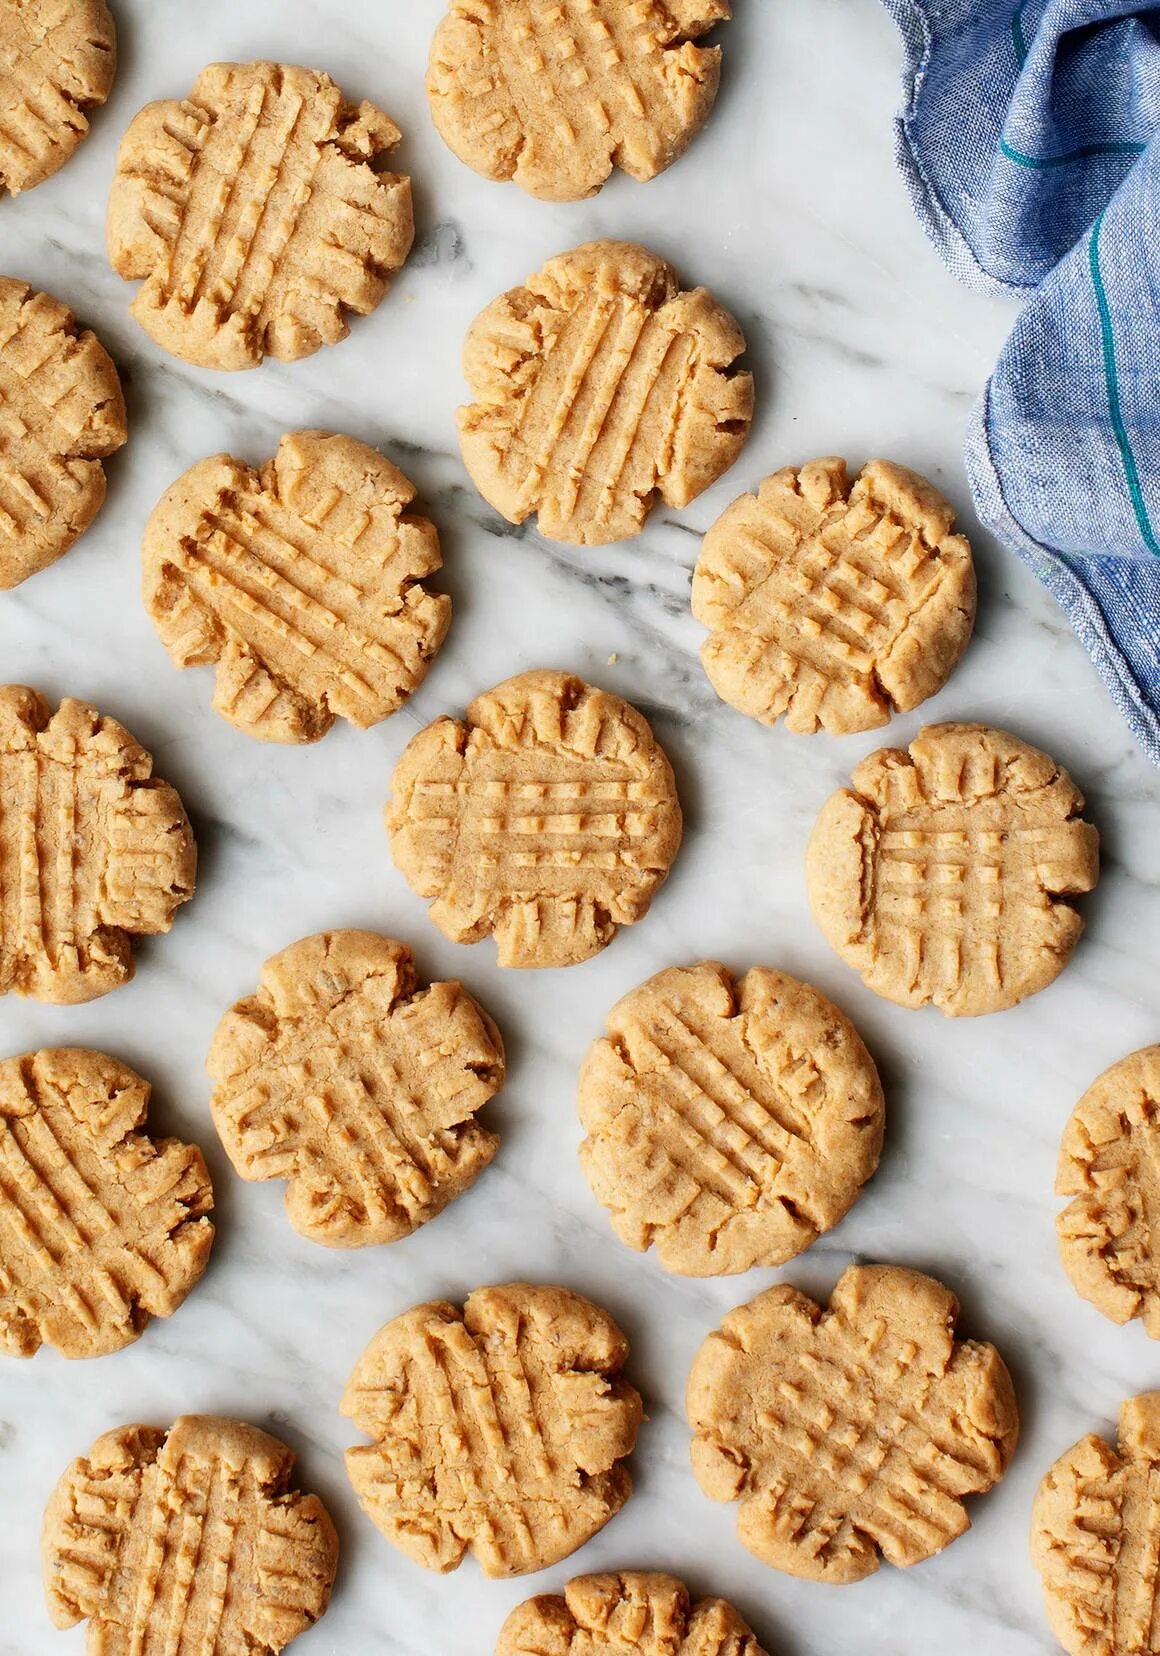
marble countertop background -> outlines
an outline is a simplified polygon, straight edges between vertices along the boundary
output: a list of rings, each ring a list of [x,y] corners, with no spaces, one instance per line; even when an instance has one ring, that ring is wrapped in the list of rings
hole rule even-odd
[[[802,739],[762,729],[717,702],[700,672],[687,589],[700,535],[730,498],[781,464],[839,451],[856,463],[881,452],[930,474],[972,519],[959,453],[967,412],[1014,317],[1010,306],[964,293],[943,270],[913,220],[890,159],[899,47],[875,0],[738,0],[712,127],[672,172],[645,188],[619,177],[590,204],[547,206],[475,177],[444,150],[427,117],[421,77],[442,0],[199,0],[115,0],[123,61],[113,97],[75,160],[43,188],[0,204],[0,270],[54,291],[96,327],[124,372],[132,427],[99,522],[70,556],[0,601],[0,677],[87,699],[127,723],[185,797],[201,843],[201,888],[170,936],[141,947],[135,983],[82,1009],[0,1004],[0,1053],[81,1042],[119,1054],[156,1083],[154,1126],[201,1142],[216,1176],[219,1236],[206,1278],[181,1311],[121,1355],[70,1366],[49,1353],[0,1367],[0,1656],[82,1651],[84,1633],[52,1634],[41,1597],[36,1532],[54,1478],[106,1428],[195,1410],[236,1414],[278,1432],[299,1452],[301,1484],[324,1495],[341,1529],[344,1559],[331,1612],[293,1648],[303,1656],[488,1656],[505,1613],[522,1598],[598,1567],[665,1567],[739,1604],[772,1656],[1032,1656],[1052,1651],[1025,1542],[1033,1489],[1054,1457],[1088,1429],[1110,1430],[1121,1398],[1160,1380],[1160,1354],[1137,1325],[1119,1331],[1076,1297],[1056,1260],[1052,1184],[1059,1133],[1075,1099],[1103,1066],[1160,1034],[1155,987],[1160,969],[1160,776],[1143,761],[1054,604],[1008,554],[980,535],[980,627],[964,665],[924,715],[1004,724],[1048,749],[1076,775],[1104,838],[1104,875],[1078,955],[1055,986],[1018,1010],[973,1023],[897,1009],[871,996],[830,953],[808,917],[803,850],[815,811],[878,737]],[[997,1341],[1015,1375],[1025,1427],[1015,1465],[998,1491],[972,1505],[975,1529],[935,1561],[840,1590],[791,1581],[753,1561],[734,1537],[735,1512],[702,1499],[689,1468],[682,1391],[694,1350],[725,1311],[775,1280],[768,1271],[708,1282],[674,1280],[618,1244],[578,1171],[574,1087],[579,1061],[614,999],[654,970],[705,956],[784,967],[818,984],[854,1017],[881,1065],[890,1113],[881,1173],[841,1228],[780,1275],[823,1297],[851,1257],[929,1268],[961,1296],[964,1333]],[[220,377],[169,360],[138,331],[103,253],[103,213],[119,135],[144,101],[186,92],[205,61],[261,56],[325,67],[349,93],[378,100],[405,128],[400,164],[414,175],[420,242],[389,300],[343,344],[303,363]],[[338,729],[316,748],[271,749],[234,732],[210,710],[208,674],[174,672],[138,598],[138,539],[163,488],[196,459],[220,450],[264,460],[286,428],[348,431],[380,446],[414,478],[441,532],[456,620],[442,656],[408,709],[368,734]],[[379,928],[411,943],[426,976],[460,976],[498,1019],[510,1048],[510,1082],[486,1117],[504,1139],[498,1161],[467,1197],[406,1243],[344,1255],[299,1240],[283,1218],[281,1185],[243,1186],[230,1171],[209,1122],[204,1056],[217,1019],[274,950],[311,931],[345,924]],[[634,1461],[637,1492],[625,1511],[571,1562],[524,1581],[486,1583],[471,1560],[447,1579],[425,1573],[392,1549],[357,1511],[340,1459],[355,1435],[336,1409],[350,1367],[378,1325],[416,1301],[524,1276],[578,1287],[622,1320],[649,1415]],[[639,542],[583,554],[503,525],[472,491],[455,450],[459,342],[476,311],[554,252],[601,235],[646,241],[733,308],[748,334],[761,407],[750,444],[733,473],[682,515],[661,509]],[[460,949],[437,934],[390,861],[380,816],[394,759],[420,724],[534,664],[573,668],[641,706],[675,762],[689,819],[685,850],[650,915],[593,963],[562,973],[500,975],[491,944]],[[888,735],[904,744],[923,720],[906,717]]]

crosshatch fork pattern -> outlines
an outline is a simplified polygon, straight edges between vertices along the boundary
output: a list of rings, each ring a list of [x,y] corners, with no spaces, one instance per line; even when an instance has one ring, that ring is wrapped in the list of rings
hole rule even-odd
[[[541,534],[578,545],[599,545],[638,535],[658,495],[673,507],[687,505],[734,462],[747,437],[755,403],[752,376],[734,367],[746,346],[739,325],[704,289],[682,291],[675,271],[655,255],[630,243],[591,243],[552,260],[522,287],[502,295],[474,321],[465,346],[464,368],[475,401],[457,415],[464,461],[481,494],[504,516],[517,523],[536,513]]]
[[[622,999],[608,1017],[608,1035],[593,1046],[580,1073],[580,1115],[588,1135],[581,1147],[582,1165],[596,1196],[610,1209],[618,1235],[637,1249],[655,1245],[665,1268],[691,1275],[719,1274],[784,1263],[839,1221],[877,1165],[883,1134],[884,1098],[873,1062],[850,1022],[817,991],[780,972],[755,967],[736,984],[724,966],[710,962],[661,972]]]
[[[881,750],[856,767],[851,788],[832,797],[818,818],[807,853],[807,879],[813,911],[830,943],[880,993],[909,1007],[933,1003],[952,1015],[973,1014],[1006,1008],[1051,982],[1069,958],[1084,925],[1069,897],[1092,890],[1098,878],[1098,834],[1081,816],[1084,800],[1067,773],[1045,754],[1007,733],[976,725],[929,726],[906,750]]]
[[[188,100],[150,104],[135,118],[122,142],[109,212],[109,256],[121,276],[144,280],[131,308],[138,321],[160,345],[201,366],[232,369],[254,366],[267,354],[293,361],[346,336],[345,310],[366,314],[375,308],[412,247],[414,228],[409,179],[377,168],[401,138],[390,118],[367,102],[355,109],[325,74],[292,66],[261,62],[211,65],[201,73]]]
[[[881,1552],[890,1563],[907,1566],[938,1552],[969,1526],[963,1496],[987,1491],[1002,1476],[1013,1452],[1018,1424],[1011,1379],[993,1347],[954,1340],[957,1303],[948,1291],[931,1279],[893,1266],[850,1267],[841,1278],[825,1311],[790,1286],[776,1287],[729,1314],[701,1348],[689,1378],[688,1403],[696,1478],[715,1500],[740,1500],[739,1537],[764,1562],[804,1578],[848,1583],[875,1572]]]
[[[923,478],[886,461],[871,461],[851,488],[844,460],[826,459],[778,472],[728,508],[705,538],[693,580],[693,613],[712,633],[700,652],[711,683],[725,702],[768,724],[783,717],[789,730],[841,734],[884,725],[894,711],[908,711],[940,689],[964,651],[975,617],[975,577],[970,549],[963,537],[951,534],[953,509]]]
[[[1105,1071],[1079,1100],[1062,1137],[1055,1193],[1072,1198],[1056,1219],[1063,1263],[1077,1291],[1118,1324],[1140,1317],[1149,1336],[1160,1339],[1160,1258],[1155,1240],[1160,1226],[1160,1047],[1153,1046],[1132,1054]]]
[[[214,1656],[227,1652],[278,1652],[325,1611],[336,1569],[338,1546],[333,1526],[319,1499],[289,1489],[294,1455],[278,1440],[239,1422],[192,1416],[179,1419],[168,1434],[145,1427],[125,1427],[105,1435],[63,1475],[48,1507],[44,1534],[46,1581],[53,1620],[63,1628],[90,1619],[89,1644],[105,1656]]]
[[[1145,1656],[1160,1646],[1160,1563],[1155,1542],[1160,1523],[1160,1393],[1150,1392],[1129,1399],[1121,1406],[1117,1448],[1091,1433],[1058,1459],[1041,1483],[1033,1506],[1031,1556],[1042,1578],[1048,1622],[1068,1656]]]
[[[723,1599],[707,1599],[694,1603],[682,1581],[660,1573],[630,1571],[572,1578],[562,1595],[539,1595],[513,1610],[502,1628],[494,1656],[766,1656],[740,1614]]]
[[[731,14],[728,0],[613,0],[455,0],[433,39],[427,85],[436,126],[459,157],[489,178],[514,179],[533,195],[552,200],[577,200],[595,192],[617,164],[640,182],[653,178],[680,155],[711,112],[720,79],[720,48],[695,46],[694,39]]]
[[[455,1569],[470,1546],[487,1576],[510,1576],[545,1567],[575,1551],[618,1511],[630,1494],[631,1480],[623,1462],[634,1446],[641,1417],[641,1397],[620,1376],[629,1347],[607,1313],[568,1290],[516,1284],[474,1292],[461,1310],[444,1302],[420,1306],[384,1326],[355,1367],[341,1408],[375,1443],[347,1451],[347,1469],[363,1508],[393,1544],[430,1569]]]
[[[116,60],[114,24],[104,0],[38,0],[34,6],[18,0],[0,0],[0,191],[20,192],[45,180],[62,166],[88,132],[87,111],[105,102],[112,85]]]
[[[454,981],[420,987],[409,950],[397,942],[367,932],[343,931],[304,939],[265,962],[258,994],[240,1002],[225,1016],[214,1038],[207,1066],[216,1085],[210,1109],[235,1169],[247,1180],[287,1179],[287,1208],[294,1227],[315,1241],[336,1247],[391,1242],[414,1231],[470,1186],[494,1157],[500,1141],[473,1118],[503,1082],[504,1054],[498,1030],[476,1002]]]
[[[539,670],[514,678],[470,704],[465,725],[443,718],[412,739],[397,765],[388,817],[395,860],[416,891],[435,900],[430,917],[449,937],[465,943],[495,933],[501,965],[517,966],[563,965],[586,959],[604,947],[617,928],[641,918],[677,853],[682,819],[671,767],[642,716],[624,702],[565,674]]]
[[[211,1185],[199,1150],[172,1139],[154,1142],[142,1131],[149,1100],[149,1085],[126,1066],[102,1054],[76,1049],[44,1050],[0,1063],[0,1352],[30,1357],[45,1342],[71,1357],[91,1357],[117,1350],[136,1339],[150,1315],[167,1316],[176,1310],[204,1270],[213,1239]]]
[[[193,467],[169,489],[150,518],[144,541],[145,595],[150,614],[177,666],[216,665],[215,708],[231,723],[262,739],[294,742],[316,740],[341,716],[364,729],[391,715],[420,684],[450,625],[450,600],[420,584],[441,566],[438,536],[432,522],[407,511],[416,491],[402,473],[374,449],[347,437],[306,430],[284,436],[275,457],[258,471],[223,455]]]
[[[20,686],[0,686],[0,994],[13,991],[55,1002],[85,1001],[109,991],[133,976],[132,937],[168,931],[177,908],[192,895],[196,859],[191,829],[175,790],[152,777],[152,760],[121,725],[79,702],[66,699],[54,714],[38,694]]]
[[[91,523],[105,498],[106,481],[102,461],[126,442],[125,408],[117,371],[93,333],[79,330],[71,312],[61,302],[14,279],[0,276],[0,589],[10,588],[60,557]]]

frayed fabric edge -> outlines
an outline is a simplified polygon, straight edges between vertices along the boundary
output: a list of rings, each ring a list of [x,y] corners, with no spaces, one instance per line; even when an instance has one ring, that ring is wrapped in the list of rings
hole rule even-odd
[[[1154,764],[1160,765],[1160,714],[1146,703],[1135,677],[1108,626],[1101,607],[1082,577],[1082,559],[1073,560],[1029,536],[1012,514],[1003,493],[1001,480],[990,448],[988,421],[990,383],[972,410],[965,443],[964,458],[977,513],[984,526],[1018,554],[1059,603],[1139,745]]]
[[[904,105],[894,119],[894,158],[913,208],[926,235],[935,246],[951,272],[967,286],[988,296],[1026,298],[1036,287],[1005,282],[987,272],[940,199],[932,180],[927,176],[909,128],[916,115],[933,43],[933,33],[921,0],[881,0],[900,35],[904,53],[901,76]]]

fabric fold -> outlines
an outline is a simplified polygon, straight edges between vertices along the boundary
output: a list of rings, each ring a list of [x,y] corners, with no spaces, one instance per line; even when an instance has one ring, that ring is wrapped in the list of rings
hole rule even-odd
[[[1060,603],[1140,744],[1160,764],[1160,160],[1160,7],[1105,0],[884,0],[904,40],[904,101],[895,126],[899,164],[917,214],[951,270],[970,285],[1025,298],[1023,309],[971,419],[965,462],[978,513],[985,525],[1031,567]]]

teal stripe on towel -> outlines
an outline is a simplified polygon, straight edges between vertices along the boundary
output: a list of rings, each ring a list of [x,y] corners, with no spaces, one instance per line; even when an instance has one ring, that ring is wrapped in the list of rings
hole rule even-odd
[[[1017,59],[1020,69],[1024,64],[1029,53],[1023,28],[1023,15],[1030,0],[1020,0],[1020,4],[1016,8],[1012,17],[1012,36]]]
[[[1105,155],[1111,156],[1140,154],[1147,148],[1146,144],[1133,142],[1091,144],[1061,155],[1045,157],[1032,157],[1011,147],[1005,139],[1000,138],[1000,147],[1003,154],[1010,160],[1022,166],[1037,170],[1046,170],[1091,157]]]
[[[1155,538],[1141,490],[1137,466],[1122,415],[1112,319],[1100,268],[1099,253],[1099,239],[1105,216],[1102,212],[1096,220],[1091,233],[1089,248],[1090,269],[1099,311],[1108,402],[1112,426],[1120,452],[1130,497],[1143,540],[1153,554],[1160,556],[1160,546]]]

